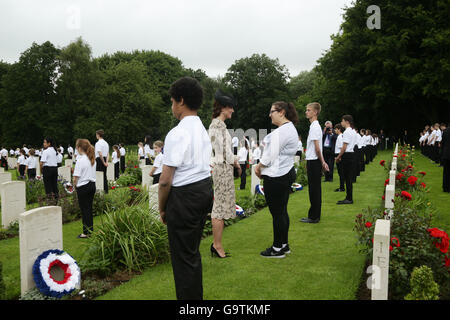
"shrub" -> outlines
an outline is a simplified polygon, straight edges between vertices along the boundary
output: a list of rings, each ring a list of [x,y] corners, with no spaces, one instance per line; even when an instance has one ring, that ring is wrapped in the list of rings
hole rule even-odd
[[[439,288],[438,284],[434,281],[433,277],[433,273],[431,269],[425,265],[418,268],[414,268],[412,273],[410,282],[410,286],[412,290],[411,293],[405,296],[405,300],[439,300]]]
[[[295,182],[300,184],[305,187],[306,186],[308,185],[308,181],[306,165],[306,161],[302,161],[297,165],[298,164],[295,165],[296,173],[296,178]]]
[[[17,236],[19,235],[19,222],[20,221],[16,220],[12,222],[11,222],[7,228],[8,229],[4,229],[0,228],[0,240],[1,240]]]
[[[27,204],[30,204],[38,202],[40,197],[45,197],[45,191],[44,184],[42,180],[27,180],[26,183],[26,200]]]
[[[141,183],[136,176],[128,173],[124,173],[116,180],[116,184],[119,186],[125,187],[133,185],[136,185]],[[128,168],[127,169],[128,171]]]
[[[93,272],[104,275],[119,270],[140,271],[159,262],[167,260],[168,256],[168,246],[167,229],[159,220],[159,216],[154,212],[149,212],[148,206],[144,201],[136,206],[123,208],[109,211],[102,216],[101,223],[88,240],[88,247],[80,262],[80,266],[83,272]]]

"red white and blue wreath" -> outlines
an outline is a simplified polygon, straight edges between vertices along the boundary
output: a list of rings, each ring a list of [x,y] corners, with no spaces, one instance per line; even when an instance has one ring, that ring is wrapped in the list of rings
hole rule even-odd
[[[74,190],[72,184],[70,182],[64,181],[63,185],[66,192],[66,193],[71,194],[72,194]]]
[[[298,191],[303,190],[303,186],[302,185],[297,183],[293,183],[291,187],[293,191]]]
[[[255,193],[260,194],[264,196],[264,187],[258,184],[259,185],[256,185],[255,189]]]
[[[236,204],[236,215],[239,216],[245,216],[245,212],[242,207],[241,207]]]
[[[37,288],[44,295],[59,298],[70,293],[79,285],[81,277],[80,270],[75,260],[67,253],[61,250],[54,249],[52,250],[48,250],[42,253],[35,261],[32,271],[34,280]],[[56,266],[62,269],[64,273],[64,278],[59,281],[53,278],[51,271]]]

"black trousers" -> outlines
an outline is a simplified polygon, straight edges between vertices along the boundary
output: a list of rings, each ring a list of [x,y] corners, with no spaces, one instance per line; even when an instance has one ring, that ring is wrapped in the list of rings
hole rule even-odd
[[[93,201],[96,190],[96,186],[94,182],[90,182],[87,184],[76,188],[78,200],[79,205],[82,216],[83,234],[88,235],[93,231],[93,214],[92,210],[93,206]]]
[[[287,207],[292,184],[295,180],[296,174],[293,166],[288,173],[280,177],[276,177],[262,176],[264,180],[264,192],[266,201],[273,219],[273,247],[281,248],[283,244],[288,244],[289,217]]]
[[[310,202],[310,208],[308,214],[308,218],[316,220],[319,219],[320,221],[321,213],[321,199],[322,201],[321,192],[321,181],[322,167],[321,163],[319,159],[315,160],[307,160],[308,189]]]
[[[160,183],[159,182],[159,178],[160,180],[161,173],[158,174],[154,175],[153,176],[153,185],[156,184]]]
[[[353,181],[356,182],[357,175],[358,176],[360,176],[360,163],[359,161],[360,151],[356,145],[354,147],[354,176]]]
[[[359,158],[358,160],[360,164],[360,171],[363,172],[365,171],[365,166],[364,151],[364,147],[360,148],[359,149]]]
[[[31,180],[35,179],[36,175],[36,169],[29,169],[27,170],[28,172],[28,179]]]
[[[331,149],[333,148],[325,147],[323,149],[323,155],[324,159],[328,166],[330,170],[329,172],[325,172],[325,181],[333,181],[334,164],[335,162],[334,154],[334,150]]]
[[[443,159],[442,162],[444,168],[443,169],[443,191],[445,192],[449,192],[450,194],[450,159]]]
[[[46,166],[44,166],[42,171],[43,177],[44,186],[46,194],[48,197],[52,194],[54,194],[55,198],[58,199],[59,194],[57,181],[58,177],[58,171],[56,166],[52,167]]]
[[[1,167],[3,167],[5,171],[8,171],[8,166],[7,159],[3,157],[1,157],[1,161],[0,164],[1,162]]]
[[[342,161],[336,163],[337,167],[337,169],[339,176],[340,184],[339,189],[341,190],[345,190],[345,182],[343,170]],[[335,158],[336,157],[340,154],[335,154]]]
[[[151,159],[147,158],[145,160],[146,165],[152,165]]]
[[[106,195],[108,192],[107,172],[107,168],[103,163],[99,157],[98,157],[94,160],[96,160],[96,171],[103,172],[104,182],[104,191]],[[103,157],[103,158],[106,163],[106,157]]]
[[[353,182],[355,166],[354,161],[355,163],[355,157],[354,153],[348,152],[346,152],[342,157],[342,162],[344,177],[345,182],[346,186],[346,200],[354,201],[353,200],[352,192],[353,190]]]
[[[245,189],[246,183],[246,174],[247,162],[244,164],[240,164],[241,170],[241,177],[240,189]]]
[[[114,178],[116,181],[119,177],[120,166],[120,162],[116,162],[114,165]]]
[[[120,159],[120,170],[122,174],[125,172],[125,156],[121,156]]]
[[[363,148],[365,159],[365,165],[368,165],[370,162],[370,146],[368,145]]]
[[[210,177],[195,183],[179,187],[172,187],[169,194],[166,207],[166,219],[171,259],[175,283],[176,295],[178,300],[203,300],[202,271],[201,254],[200,256],[199,247],[207,214],[212,211],[213,201],[213,189],[212,180]]]
[[[25,172],[26,166],[24,165],[19,165],[19,173],[20,177],[24,178],[25,176]]]

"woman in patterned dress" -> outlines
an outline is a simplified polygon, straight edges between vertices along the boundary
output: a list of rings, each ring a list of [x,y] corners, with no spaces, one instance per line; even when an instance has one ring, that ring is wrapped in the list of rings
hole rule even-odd
[[[226,95],[219,90],[216,91],[213,112],[213,119],[209,128],[209,134],[213,150],[211,162],[214,188],[214,202],[211,215],[213,235],[214,241],[211,245],[211,255],[221,258],[228,257],[222,245],[222,235],[224,227],[224,219],[235,218],[236,213],[235,198],[235,192],[233,172],[233,167],[237,168],[240,176],[240,167],[232,152],[231,137],[224,122],[227,119],[231,119],[236,103],[232,97]]]

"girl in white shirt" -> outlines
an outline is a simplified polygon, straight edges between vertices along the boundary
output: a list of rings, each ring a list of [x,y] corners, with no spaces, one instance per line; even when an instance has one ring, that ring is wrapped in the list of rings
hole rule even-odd
[[[153,163],[152,158],[154,158],[155,154],[155,150],[150,148],[151,141],[151,137],[149,136],[145,136],[145,138],[144,143],[145,141],[144,150],[144,154],[146,165],[152,165]]]
[[[49,138],[45,138],[43,142],[44,150],[41,157],[40,162],[41,170],[43,177],[44,185],[46,194],[48,199],[53,198],[57,200],[59,196],[58,186],[57,181],[58,177],[57,162],[57,158],[56,151],[54,147],[53,139]]]
[[[27,173],[29,181],[30,180],[34,180],[36,176],[36,166],[35,151],[34,149],[30,149],[29,152],[30,156],[28,158],[26,162],[26,166],[25,171]]]
[[[120,161],[120,153],[118,145],[113,145],[112,160],[112,162],[114,166],[114,178],[116,181],[119,177]]]
[[[163,142],[161,141],[155,141],[153,145],[153,150],[155,151],[156,155],[154,162],[153,167],[149,174],[149,175],[153,177],[153,184],[157,184],[159,183],[159,179],[162,171],[163,161],[163,153],[162,155]]]
[[[238,161],[241,167],[242,172],[241,173],[241,177],[240,190],[244,190],[246,185],[246,171],[248,152],[248,145],[246,139],[245,139],[241,141],[241,146],[239,150],[238,151]]]
[[[143,143],[141,142],[139,142],[138,145],[138,155],[139,161],[145,159],[145,158],[144,154],[145,155]]]
[[[256,141],[255,143],[255,148],[253,152],[253,164],[258,164],[260,162],[261,154],[261,150],[259,145]]]
[[[343,128],[341,124],[336,124],[334,128],[335,128],[335,134],[338,135],[335,145],[335,159],[339,154],[343,146]],[[340,186],[339,188],[334,191],[336,192],[344,192],[345,190],[345,182],[343,170],[342,162],[336,162],[339,176],[340,180]]]
[[[57,152],[57,167],[62,167],[62,163],[63,157],[60,151],[60,149],[58,149]]]
[[[93,232],[93,220],[92,207],[94,196],[96,191],[96,187],[95,183],[96,179],[96,169],[95,150],[88,140],[84,139],[78,139],[76,142],[76,150],[78,150],[79,156],[74,169],[73,178],[73,185],[76,190],[80,209],[82,214],[83,233],[79,234],[78,238],[87,238]]]
[[[278,127],[263,139],[264,152],[259,163],[255,166],[255,172],[257,176],[264,179],[264,191],[266,200],[273,219],[273,241],[272,246],[261,252],[260,255],[267,258],[284,258],[286,254],[291,252],[288,244],[289,218],[287,210],[288,202],[292,184],[295,180],[296,174],[294,167],[294,158],[298,148],[298,133],[293,123],[298,123],[298,116],[295,107],[292,103],[280,102],[275,102],[271,107],[269,115],[274,125]]]
[[[25,179],[25,174],[27,159],[25,152],[22,148],[20,151],[20,155],[17,161],[17,166],[19,174],[19,179]]]

